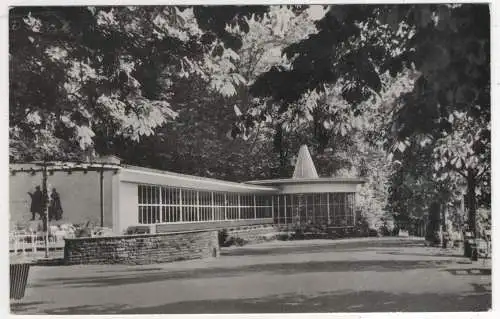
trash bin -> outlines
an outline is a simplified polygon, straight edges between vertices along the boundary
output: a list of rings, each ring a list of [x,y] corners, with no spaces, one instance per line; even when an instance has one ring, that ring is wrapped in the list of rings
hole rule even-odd
[[[465,232],[464,237],[464,257],[469,258],[471,258],[472,254],[472,245],[476,244],[475,243],[475,238],[473,237],[471,232]]]
[[[10,299],[20,300],[24,297],[27,284],[27,280],[31,263],[15,263],[10,265]]]
[[[466,257],[470,258],[473,261],[477,261],[479,256],[479,254],[477,242],[475,239],[469,239],[466,241],[468,247],[466,247],[467,253],[468,253]]]

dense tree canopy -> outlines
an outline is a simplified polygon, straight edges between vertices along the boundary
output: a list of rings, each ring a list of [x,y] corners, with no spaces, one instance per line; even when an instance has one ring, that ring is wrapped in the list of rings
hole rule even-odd
[[[207,83],[207,89],[226,96],[234,94],[235,88],[245,80],[233,73],[234,61],[239,58],[231,48],[239,45],[222,29],[228,22],[245,26],[244,16],[264,10],[259,7],[240,8],[237,15],[233,7],[225,7],[215,12],[213,7],[182,8],[174,7],[147,7],[26,7],[13,9],[10,13],[10,111],[11,159],[39,158],[44,155],[52,158],[71,157],[92,146],[96,135],[112,137],[119,136],[138,141],[139,137],[153,134],[154,130],[177,116],[170,102],[172,95],[176,93],[171,90],[172,83],[187,77],[199,77]],[[214,13],[219,19],[213,19]]]
[[[290,175],[297,150],[303,142],[309,145],[321,175],[363,175],[369,181],[360,192],[360,208],[379,220],[386,214],[421,215],[434,200],[450,202],[466,194],[470,225],[474,225],[475,209],[480,204],[487,204],[490,192],[490,22],[488,6],[479,4],[413,4],[405,5],[257,6],[32,7],[15,8],[10,11],[10,160],[57,159],[74,159],[87,152],[118,154],[130,163],[193,174],[239,180]]]
[[[441,5],[428,4],[424,5],[332,6],[323,19],[318,22],[318,33],[288,47],[284,51],[291,61],[291,66],[273,68],[258,78],[252,88],[254,94],[270,98],[281,106],[280,111],[284,113],[302,103],[295,103],[312,93],[325,92],[332,83],[339,86],[341,97],[353,110],[382,91],[384,73],[398,78],[403,70],[409,68],[419,72],[413,90],[402,95],[394,105],[385,145],[392,158],[400,159],[412,143],[432,143],[435,156],[432,164],[436,169],[436,179],[445,179],[456,173],[465,178],[469,216],[469,223],[473,228],[477,194],[489,190],[490,100],[490,48],[489,9],[487,5]]]

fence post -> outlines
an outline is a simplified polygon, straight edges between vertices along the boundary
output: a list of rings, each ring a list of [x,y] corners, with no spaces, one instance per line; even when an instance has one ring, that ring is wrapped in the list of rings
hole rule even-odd
[[[14,252],[17,254],[19,247],[18,235],[15,231],[14,233]]]
[[[22,254],[25,255],[26,253],[25,246],[26,242],[25,244],[26,235],[23,235],[22,238]]]
[[[36,251],[36,233],[32,232],[31,233],[31,239],[32,249],[32,253],[35,253]]]

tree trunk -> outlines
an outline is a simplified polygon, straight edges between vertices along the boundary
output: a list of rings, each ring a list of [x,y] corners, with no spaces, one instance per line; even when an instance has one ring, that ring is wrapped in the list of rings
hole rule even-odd
[[[313,137],[315,141],[315,147],[318,154],[323,154],[325,149],[326,149],[331,138],[331,130],[325,128],[324,124],[324,120],[327,116],[324,106],[319,106],[313,110]]]
[[[467,173],[467,193],[466,198],[467,196],[468,219],[468,223],[469,229],[472,233],[475,238],[476,236],[476,210],[477,206],[475,190],[476,188],[476,180],[475,175],[472,169],[468,169]]]
[[[446,204],[442,204],[441,209],[441,225],[443,232],[448,232],[447,225],[447,208]]]
[[[441,242],[440,234],[441,226],[441,205],[437,202],[432,202],[429,208],[429,218],[427,226],[426,236],[426,240],[430,242],[434,246],[440,246]]]
[[[279,155],[279,176],[281,177],[285,177],[286,175],[287,161],[286,157],[286,153],[284,149],[283,136],[283,130],[281,124],[282,123],[279,123],[276,128],[276,130],[274,138],[274,147],[276,151]]]
[[[447,248],[448,242],[448,231],[449,231],[447,227],[447,211],[448,209],[446,204],[442,204],[441,207],[441,226],[442,242],[443,248]]]

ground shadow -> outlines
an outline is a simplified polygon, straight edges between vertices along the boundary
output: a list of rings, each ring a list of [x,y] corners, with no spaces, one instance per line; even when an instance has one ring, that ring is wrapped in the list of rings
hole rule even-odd
[[[38,259],[34,261],[32,265],[35,266],[61,266],[65,265],[65,263],[64,258],[53,258],[51,259]]]
[[[379,252],[382,254],[399,255],[406,256],[414,256],[433,257],[441,257],[460,258],[467,258],[460,254],[448,254],[440,252],[432,253],[409,253],[397,251],[388,251],[384,252]]]
[[[480,293],[492,293],[492,286],[491,282],[489,283],[471,283],[471,285],[474,289],[475,292]]]
[[[41,280],[37,283],[31,287],[57,286],[76,287],[93,287],[114,286],[172,280],[195,279],[229,277],[235,277],[248,275],[252,273],[270,273],[280,275],[291,275],[300,273],[317,272],[333,273],[334,272],[353,272],[364,271],[387,272],[397,272],[414,269],[435,268],[439,268],[447,266],[452,261],[444,260],[423,261],[407,260],[359,260],[355,261],[328,261],[285,263],[258,264],[236,267],[201,268],[178,271],[179,270],[171,271],[167,270],[150,273],[141,271],[139,274],[134,274],[118,276],[96,276],[80,278],[52,278],[49,280]]]
[[[166,269],[162,268],[157,268],[159,267],[154,268],[134,267],[117,270],[113,269],[113,265],[110,265],[110,269],[108,270],[104,270],[96,271],[96,273],[114,273],[112,274],[120,273],[139,272],[159,271],[164,270]]]
[[[488,311],[491,307],[491,293],[479,293],[463,295],[453,294],[437,294],[433,293],[417,294],[397,294],[380,291],[344,291],[336,293],[325,293],[313,295],[292,294],[274,295],[261,298],[203,300],[179,302],[150,307],[131,308],[127,307],[93,307],[87,306],[63,308],[47,311],[45,313],[62,315],[67,314],[189,314],[228,313],[297,313],[310,312],[314,313],[337,312],[453,312]]]
[[[117,314],[122,313],[124,309],[126,309],[127,305],[114,304],[112,305],[86,305],[76,306],[61,308],[46,310],[44,312],[45,314],[54,315],[92,315],[113,314]]]
[[[324,252],[355,251],[367,251],[376,250],[376,248],[396,247],[400,248],[407,247],[424,247],[424,244],[419,241],[403,241],[395,239],[390,241],[376,241],[342,242],[336,242],[332,239],[331,243],[317,244],[315,245],[312,241],[311,245],[303,246],[273,247],[267,247],[263,248],[247,246],[247,247],[224,249],[221,250],[221,256],[244,256],[267,255],[298,254],[302,254]]]
[[[446,269],[444,270],[454,275],[460,276],[461,275],[483,275],[481,276],[487,275],[491,275],[491,268],[478,268],[470,269],[459,268],[455,269]]]
[[[38,306],[42,304],[44,304],[44,302],[23,302],[11,301],[10,305],[10,309],[11,313],[16,313],[25,312],[38,308],[35,306]]]

